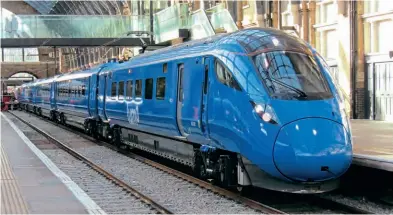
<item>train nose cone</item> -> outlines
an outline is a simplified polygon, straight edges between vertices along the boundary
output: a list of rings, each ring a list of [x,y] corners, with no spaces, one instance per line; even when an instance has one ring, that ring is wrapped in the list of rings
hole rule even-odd
[[[276,167],[283,175],[292,180],[299,181],[321,181],[336,178],[343,174],[347,170],[351,163],[352,159],[352,145],[348,134],[343,125],[327,119],[317,118],[308,118],[295,121],[282,127],[276,140],[273,154]]]

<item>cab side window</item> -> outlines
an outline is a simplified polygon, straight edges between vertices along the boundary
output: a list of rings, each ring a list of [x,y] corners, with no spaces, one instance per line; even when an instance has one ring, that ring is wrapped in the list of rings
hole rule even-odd
[[[231,88],[233,88],[239,91],[241,91],[241,89],[239,85],[233,76],[231,72],[229,72],[217,59],[215,62],[215,69],[217,77],[218,80],[223,84]]]
[[[117,87],[116,89],[117,85],[117,82],[113,81],[112,80],[111,89],[111,97],[112,99],[116,99],[116,95]]]

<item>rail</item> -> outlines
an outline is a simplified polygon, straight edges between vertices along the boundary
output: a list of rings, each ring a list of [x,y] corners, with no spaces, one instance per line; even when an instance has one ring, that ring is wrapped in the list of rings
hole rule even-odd
[[[19,120],[27,125],[39,133],[59,147],[77,159],[81,160],[97,172],[113,182],[120,187],[121,187],[129,192],[134,196],[141,200],[155,209],[158,213],[163,214],[173,214],[172,212],[159,204],[150,198],[139,192],[121,180],[111,174],[85,157],[52,136],[36,126],[29,122],[21,118],[15,114],[11,112],[10,113]]]
[[[194,177],[190,175],[151,160],[139,155],[123,149],[120,149],[115,146],[100,140],[98,141],[94,138],[84,133],[79,130],[69,127],[47,120],[46,122],[56,125],[66,130],[77,134],[83,138],[93,142],[97,144],[102,145],[120,153],[126,156],[139,161],[146,164],[175,176],[184,180],[188,181],[201,187],[223,196],[227,198],[241,203],[251,208],[263,213],[276,214],[286,214],[286,213],[273,207],[267,205],[245,197],[240,195],[236,193],[214,185],[208,182]],[[352,214],[373,214],[373,212],[365,210],[348,205],[328,199],[318,195],[313,195],[311,199],[313,203],[320,205],[323,208],[329,208],[334,209]],[[23,122],[26,122],[18,116],[11,112],[10,113],[14,116],[19,119]]]

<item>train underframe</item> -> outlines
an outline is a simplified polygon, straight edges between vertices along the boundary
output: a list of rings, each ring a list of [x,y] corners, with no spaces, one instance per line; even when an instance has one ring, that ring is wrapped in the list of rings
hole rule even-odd
[[[274,177],[265,172],[246,158],[237,153],[223,150],[203,145],[192,143],[174,138],[170,138],[154,134],[117,126],[110,126],[108,122],[99,121],[95,119],[82,119],[68,118],[65,113],[61,112],[51,111],[49,115],[43,114],[42,109],[31,105],[22,104],[20,108],[38,114],[36,115],[46,116],[52,120],[65,125],[72,125],[84,130],[87,134],[97,139],[103,139],[118,147],[136,148],[191,167],[195,176],[204,180],[208,180],[223,187],[233,187],[240,191],[245,187],[258,187],[277,191],[295,193],[320,193],[330,191],[336,189],[339,185],[339,179],[329,181],[319,182],[311,182],[297,183],[281,180]]]
[[[201,147],[200,145],[169,138],[148,133],[117,126],[112,127],[107,123],[101,121],[89,120],[86,124],[85,130],[88,134],[97,138],[102,138],[119,147],[125,147],[134,148],[145,151],[182,164],[192,168],[195,176],[205,180],[209,180],[224,187],[238,187],[239,185],[237,179],[237,154],[235,153],[209,147]]]

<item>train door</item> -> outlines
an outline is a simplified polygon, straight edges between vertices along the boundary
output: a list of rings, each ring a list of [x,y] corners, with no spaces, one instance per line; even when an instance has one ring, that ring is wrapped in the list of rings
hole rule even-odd
[[[177,65],[178,77],[178,84],[177,89],[178,87],[177,93],[178,91],[177,100],[176,117],[179,131],[182,137],[184,138],[188,136],[189,135],[185,132],[184,127],[182,121],[182,112],[184,96],[184,88],[183,90],[184,84],[184,64],[182,63]]]
[[[56,83],[55,81],[50,83],[51,88],[50,99],[50,108],[51,110],[56,109],[57,92],[57,81]]]
[[[207,107],[208,101],[209,73],[211,59],[207,57],[203,60],[204,66],[202,93],[202,98],[200,112],[201,120],[201,131],[203,135],[207,138],[208,138],[209,131],[208,130],[208,114]]]
[[[208,89],[209,81],[208,77],[209,73],[210,61],[208,57],[204,58],[188,59],[183,63],[177,65],[178,79],[177,111],[177,122],[179,131],[182,137],[193,142],[205,143],[209,138],[207,120],[207,111]]]
[[[98,77],[100,77],[96,74],[92,74],[92,76],[86,79],[85,86],[85,92],[88,93],[88,99],[89,115],[92,116],[97,116],[97,108],[98,102],[97,98],[98,92]]]
[[[99,75],[98,89],[99,93],[98,97],[97,95],[98,101],[98,113],[100,117],[104,120],[108,120],[107,119],[105,111],[105,106],[107,90],[107,81],[108,73],[103,73],[105,74]]]

